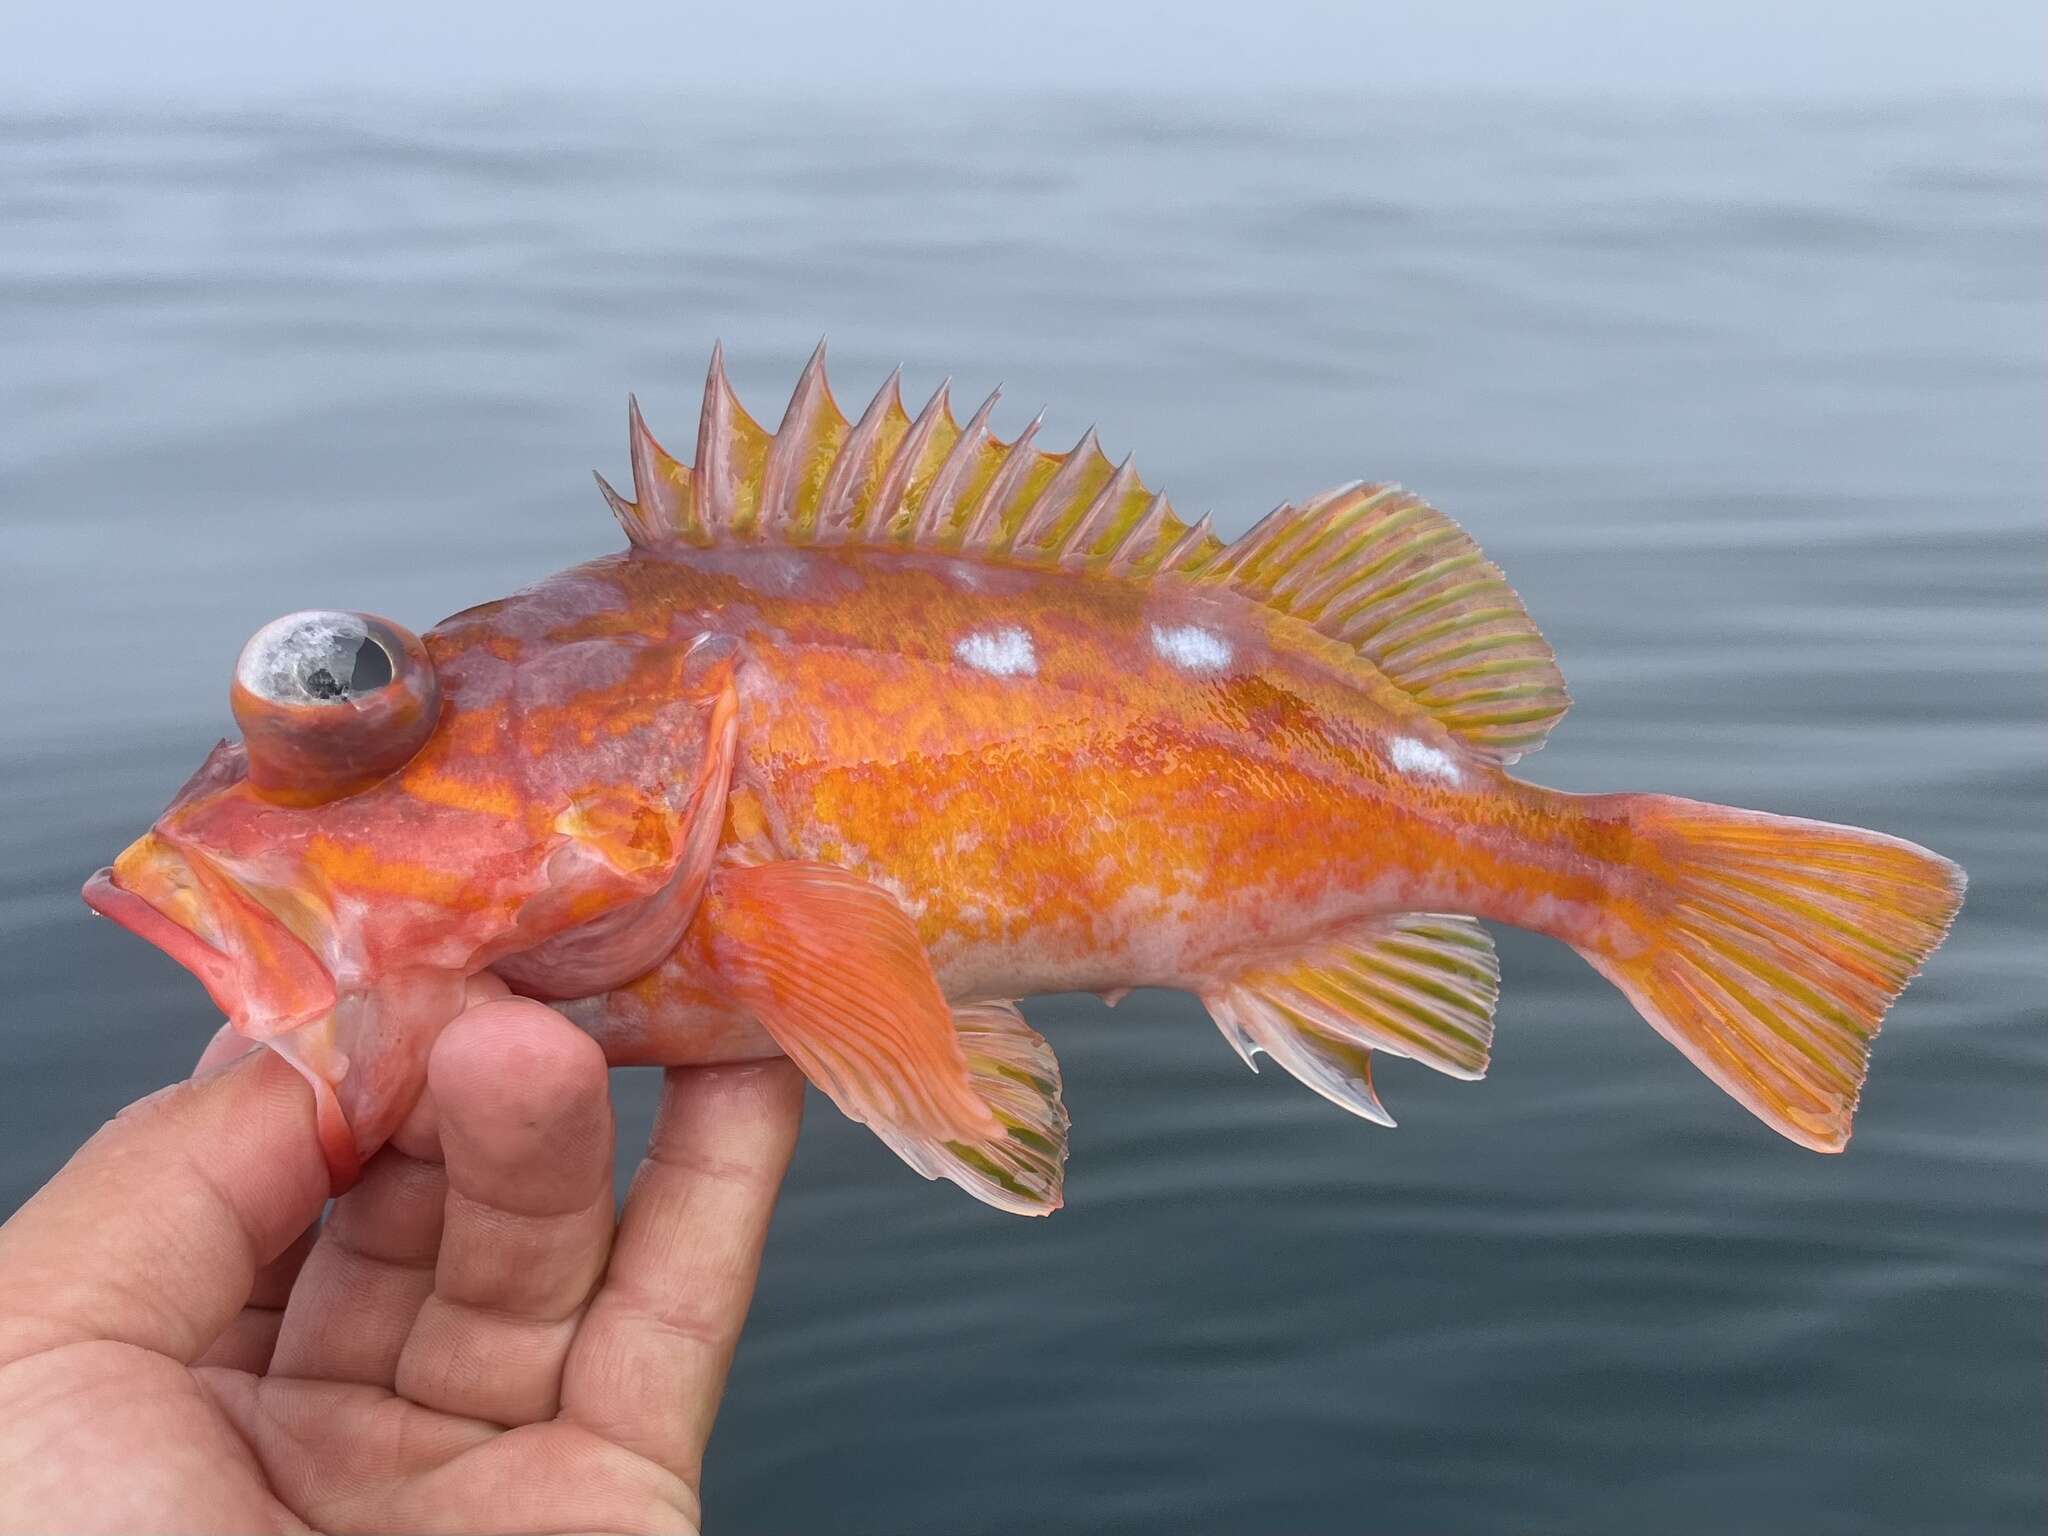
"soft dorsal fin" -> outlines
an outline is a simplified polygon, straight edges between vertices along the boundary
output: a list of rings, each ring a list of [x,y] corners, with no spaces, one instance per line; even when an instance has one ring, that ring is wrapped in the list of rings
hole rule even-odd
[[[734,544],[844,545],[919,549],[1008,564],[1060,568],[1140,581],[1167,574],[1227,587],[1347,645],[1475,751],[1503,763],[1539,746],[1570,703],[1550,650],[1504,577],[1457,525],[1398,486],[1356,484],[1274,512],[1232,545],[1215,538],[1206,517],[1190,526],[1125,463],[1113,464],[1090,431],[1065,455],[1039,451],[1035,421],[1007,443],[987,429],[995,393],[962,426],[952,413],[949,382],[912,418],[893,374],[856,421],[849,421],[831,395],[821,344],[807,365],[776,432],[765,431],[740,405],[714,347],[692,468],[680,464],[654,440],[635,405],[629,409],[635,498],[630,502],[598,480],[634,547],[655,555]]]
[[[1272,513],[1201,570],[1199,579],[1227,586],[1349,645],[1469,746],[1502,763],[1538,748],[1571,703],[1551,650],[1502,574],[1463,530],[1424,501],[1394,485],[1353,484]]]

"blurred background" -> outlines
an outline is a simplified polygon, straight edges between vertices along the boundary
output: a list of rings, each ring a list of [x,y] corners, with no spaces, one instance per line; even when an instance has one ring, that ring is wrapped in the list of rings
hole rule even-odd
[[[489,6],[116,4],[0,15],[0,629],[13,662],[0,670],[0,1203],[10,1210],[119,1105],[188,1070],[214,1023],[198,985],[78,904],[78,883],[141,829],[228,723],[225,682],[241,640],[275,613],[323,604],[383,611],[417,627],[618,543],[587,471],[625,474],[624,393],[636,389],[658,433],[687,444],[714,337],[753,413],[771,422],[820,334],[843,400],[858,401],[900,360],[913,395],[952,373],[964,398],[1005,383],[1004,435],[1047,403],[1049,444],[1099,422],[1108,450],[1232,533],[1276,503],[1358,475],[1403,480],[1465,522],[1510,574],[1558,651],[1578,704],[1526,776],[1567,789],[1649,788],[1880,827],[1959,858],[1973,881],[1955,936],[1892,1016],[1848,1156],[1821,1159],[1779,1141],[1709,1086],[1564,949],[1507,932],[1495,1071],[1476,1086],[1393,1065],[1381,1077],[1398,1132],[1351,1121],[1279,1074],[1246,1075],[1190,997],[1045,998],[1027,1010],[1061,1053],[1075,1125],[1067,1211],[1027,1224],[923,1182],[815,1100],[709,1467],[715,1531],[2035,1532],[2042,1528],[2044,1179],[2041,918],[2048,882],[2043,725],[2044,29],[2038,4],[1449,4],[1420,15],[1339,5],[782,5],[772,16],[595,3],[542,25]],[[644,1134],[654,1083],[622,1080],[628,1135]]]

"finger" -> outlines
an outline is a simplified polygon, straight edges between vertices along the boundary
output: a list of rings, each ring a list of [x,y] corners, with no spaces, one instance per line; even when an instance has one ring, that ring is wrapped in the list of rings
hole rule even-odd
[[[441,1163],[437,1115],[431,1090],[423,1090],[412,1108],[393,1133],[388,1142],[416,1159]],[[489,972],[481,972],[467,978],[465,986],[465,1010],[510,996],[510,989],[500,978]]]
[[[237,1032],[232,1025],[223,1023],[213,1035],[194,1068],[193,1076],[198,1077],[243,1055],[257,1046],[258,1042]]]
[[[432,1289],[447,1190],[433,1095],[429,1087],[367,1168],[358,1184],[341,1197],[285,1311],[270,1366],[270,1374],[393,1388],[405,1340]],[[467,1006],[504,998],[510,989],[487,973],[468,978]]]
[[[256,1271],[247,1304],[193,1364],[242,1370],[258,1375],[267,1369],[288,1297],[320,1226],[317,1219],[277,1257]],[[201,1076],[256,1049],[259,1043],[224,1023],[217,1029],[195,1065],[193,1077]]]
[[[405,1341],[431,1289],[441,1233],[447,1179],[438,1161],[413,1156],[389,1144],[370,1160],[357,1184],[338,1199],[304,1266],[284,1311],[269,1369],[271,1375],[392,1387]]]
[[[411,1401],[437,1410],[516,1425],[554,1417],[559,1404],[560,1374],[586,1302],[604,1269],[613,1227],[611,1167],[613,1128],[607,1068],[597,1043],[554,1011],[530,1000],[508,999],[474,1008],[442,1035],[428,1070],[449,1187],[432,1294],[421,1308],[399,1362],[395,1389]]]
[[[564,1372],[562,1415],[680,1475],[694,1486],[734,1348],[750,1304],[774,1201],[795,1144],[802,1103],[802,1079],[786,1061],[670,1071],[649,1152],[635,1178],[614,1245],[612,1262]]]
[[[269,1369],[285,1311],[292,1289],[320,1231],[317,1220],[293,1241],[278,1258],[256,1271],[248,1301],[227,1327],[192,1364],[264,1374]]]
[[[174,1085],[125,1110],[105,1126],[0,1231],[0,1362],[81,1339],[114,1339],[190,1361],[221,1335],[249,1297],[257,1270],[274,1258],[318,1216],[329,1190],[309,1092],[290,1065],[268,1050],[247,1054],[199,1079]]]

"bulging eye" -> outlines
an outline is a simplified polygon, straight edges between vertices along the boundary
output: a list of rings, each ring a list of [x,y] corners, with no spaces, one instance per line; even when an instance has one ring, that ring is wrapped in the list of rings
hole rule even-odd
[[[230,701],[248,747],[251,784],[265,797],[284,804],[315,804],[356,792],[404,765],[432,733],[439,706],[439,690],[431,661],[418,637],[387,619],[345,611],[315,610],[287,615],[261,628],[244,647],[235,669]]]
[[[393,653],[404,648],[387,623],[366,615],[335,611],[310,611],[285,616],[266,625],[248,642],[237,665],[237,682],[257,696],[281,704],[341,702],[389,685],[395,677]]]

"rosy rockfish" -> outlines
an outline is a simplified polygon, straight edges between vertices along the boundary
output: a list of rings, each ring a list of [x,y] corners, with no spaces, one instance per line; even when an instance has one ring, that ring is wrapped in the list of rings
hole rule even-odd
[[[1496,566],[1446,517],[1394,485],[1356,483],[1279,508],[1233,542],[1184,520],[1088,436],[1060,456],[990,434],[993,396],[961,426],[943,389],[912,419],[892,378],[854,423],[828,391],[820,347],[773,434],[743,411],[714,352],[692,466],[671,458],[630,410],[633,500],[600,483],[630,546],[414,634],[359,612],[301,611],[263,627],[239,656],[229,694],[243,739],[220,744],[147,833],[86,885],[86,900],[192,969],[239,1030],[285,1055],[309,1082],[337,1186],[385,1141],[422,1089],[427,1051],[481,970],[563,1008],[620,1063],[688,1064],[783,1055],[912,1166],[1011,1212],[1057,1208],[1068,1132],[1056,1060],[1014,1005],[1032,993],[1160,987],[1192,992],[1248,1064],[1261,1052],[1339,1107],[1388,1125],[1370,1070],[1382,1051],[1467,1079],[1486,1072],[1499,972],[1483,918],[1567,942],[1714,1082],[1781,1135],[1824,1152],[1843,1148],[1881,1016],[1946,933],[1964,890],[1961,870],[1918,846],[1873,832],[1648,794],[1562,794],[1508,776],[1569,704],[1553,655]]]

